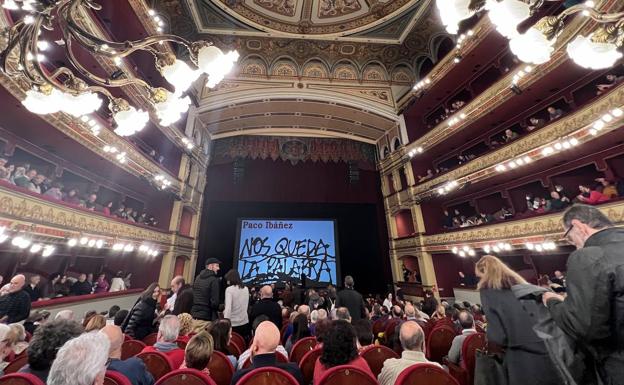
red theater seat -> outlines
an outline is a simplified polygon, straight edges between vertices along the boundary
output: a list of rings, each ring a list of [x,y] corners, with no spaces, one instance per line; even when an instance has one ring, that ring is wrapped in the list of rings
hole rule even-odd
[[[127,340],[122,343],[122,349],[121,360],[125,360],[131,357],[135,356],[141,352],[146,346],[143,342],[136,340]]]
[[[159,379],[166,374],[172,371],[174,366],[168,356],[163,353],[159,352],[144,352],[138,354],[137,357],[144,361],[148,371],[151,373],[155,380]]]
[[[0,378],[0,385],[46,385],[43,381],[34,375],[27,373],[12,373],[10,374],[6,374]]]
[[[155,385],[217,385],[213,379],[204,373],[200,371],[195,369],[181,369],[175,370],[167,374],[157,381]]]
[[[317,342],[315,337],[306,337],[297,341],[292,347],[290,355],[289,360],[298,364],[306,353],[310,351],[316,346]]]
[[[323,375],[319,381],[319,385],[378,385],[377,380],[369,374],[356,367],[348,365],[340,365],[327,370]]]
[[[229,353],[237,358],[241,355],[242,351],[236,343],[235,344],[233,340],[231,340],[227,348],[229,352]]]
[[[124,334],[124,341],[127,341],[132,340],[134,339],[130,336],[126,334]]]
[[[313,380],[314,368],[316,362],[322,353],[322,347],[315,347],[314,349],[306,353],[302,358],[299,364],[299,366],[305,381],[305,384],[311,384]]]
[[[373,329],[373,333],[375,338],[377,338],[379,334],[380,333],[384,331],[387,320],[386,316],[385,318],[381,318],[374,322],[372,327]]]
[[[399,358],[400,356],[396,352],[389,348],[381,345],[377,346],[372,345],[365,348],[360,352],[360,356],[365,359],[374,375],[378,377],[381,372],[385,360],[392,358]]]
[[[184,350],[186,348],[188,341],[188,340],[180,338],[179,337],[176,341],[177,344],[179,348]]]
[[[214,351],[212,355],[209,363],[208,368],[210,372],[210,376],[214,381],[218,385],[229,385],[231,381],[234,372],[234,368],[231,363],[227,356],[220,352]]]
[[[418,384],[435,385],[459,385],[456,380],[441,368],[431,364],[419,363],[409,367],[402,372],[397,379],[394,385],[414,385]]]
[[[289,362],[288,358],[281,353],[277,352],[276,353],[276,361],[278,362],[287,363]],[[242,368],[245,369],[250,367],[252,363],[252,360],[250,355],[245,361]]]
[[[147,335],[142,341],[145,345],[150,346],[154,345],[157,341],[157,333],[154,333]]]
[[[448,326],[444,325],[444,326],[435,327],[428,336],[427,341],[427,358],[431,361],[442,363],[442,358],[447,355],[453,340],[456,335],[455,330]]]
[[[4,374],[16,373],[17,372],[24,366],[28,363],[28,358],[27,354],[21,354],[17,356],[5,367],[4,372]]]
[[[116,371],[108,370],[107,370],[105,375],[104,384],[105,385],[132,385],[131,381],[124,375],[121,373]]]
[[[468,336],[464,341],[461,349],[462,365],[460,366],[449,362],[445,362],[449,369],[449,373],[455,378],[460,385],[472,385],[474,381],[474,374],[476,359],[476,350],[481,349],[485,349],[487,343],[486,341],[485,334],[481,333],[477,333]]]
[[[246,350],[247,346],[247,345],[244,338],[239,334],[235,332],[232,332],[231,342],[238,346],[240,352],[244,352]]]
[[[265,367],[261,368],[255,369],[245,375],[238,381],[236,385],[299,385],[296,379],[289,373],[284,370],[274,367]]]

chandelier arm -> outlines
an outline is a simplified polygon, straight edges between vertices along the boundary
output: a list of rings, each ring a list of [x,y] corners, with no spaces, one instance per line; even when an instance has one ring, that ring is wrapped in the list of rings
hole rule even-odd
[[[613,13],[611,14],[598,11],[583,4],[579,4],[566,9],[556,16],[561,20],[573,14],[580,12],[586,12],[589,17],[594,21],[600,23],[611,23],[621,21],[624,17],[624,12]]]

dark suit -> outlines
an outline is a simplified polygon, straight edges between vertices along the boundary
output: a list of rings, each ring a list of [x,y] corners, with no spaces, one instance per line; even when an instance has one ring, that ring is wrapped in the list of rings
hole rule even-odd
[[[297,380],[300,385],[305,385],[303,376],[300,370],[295,363],[285,363],[277,362],[275,353],[268,354],[262,354],[253,357],[252,364],[250,368],[240,370],[235,373],[234,374],[231,381],[231,385],[235,385],[244,375],[255,369],[265,367],[276,367],[284,370],[291,374]]]
[[[176,298],[172,312],[173,315],[178,315],[184,313],[191,313],[193,305],[193,290],[191,286],[187,284],[181,287]]]
[[[19,290],[19,291],[8,294],[4,296],[0,297],[0,318],[7,317],[6,323],[13,323],[21,321],[29,317],[31,306],[31,299],[28,293],[24,290]]]
[[[266,315],[269,319],[272,322],[276,325],[279,330],[281,330],[282,324],[282,316],[281,309],[280,305],[269,298],[265,299],[262,299],[253,305],[250,316],[250,321],[252,324],[254,319],[260,315]]]
[[[112,370],[120,373],[127,377],[133,385],[150,385],[154,384],[154,377],[148,372],[144,363],[142,360],[136,357],[132,357],[126,360],[112,359],[108,366],[108,370]]]
[[[346,288],[337,294],[336,307],[346,307],[349,311],[350,316],[351,314],[352,321],[356,321],[366,317],[366,314],[364,302],[362,295],[353,289],[351,288]]]

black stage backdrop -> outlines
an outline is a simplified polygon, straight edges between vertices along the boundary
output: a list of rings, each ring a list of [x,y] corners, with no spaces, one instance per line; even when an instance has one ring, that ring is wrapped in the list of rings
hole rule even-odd
[[[221,277],[232,267],[236,245],[237,218],[279,218],[302,219],[337,219],[337,240],[339,248],[339,271],[343,279],[345,275],[353,275],[357,289],[363,293],[384,293],[387,289],[387,283],[392,282],[389,261],[382,250],[386,249],[380,244],[380,233],[385,230],[379,228],[377,206],[373,204],[292,203],[242,202],[214,202],[207,202],[203,210],[201,228],[199,236],[199,256],[196,272],[199,273],[204,267],[204,261],[209,257],[219,258],[223,263],[220,274]]]

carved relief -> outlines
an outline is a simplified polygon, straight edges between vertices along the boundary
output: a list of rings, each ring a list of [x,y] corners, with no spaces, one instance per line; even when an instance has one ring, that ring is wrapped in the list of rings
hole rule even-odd
[[[327,78],[329,73],[328,69],[323,63],[319,62],[309,62],[304,66],[303,71],[303,76],[313,78]]]
[[[331,17],[348,15],[361,9],[362,7],[359,0],[320,0],[319,4],[318,17],[321,18],[327,18]]]
[[[296,4],[296,0],[254,0],[254,3],[266,9],[279,14],[286,16],[291,17],[295,15]]]

